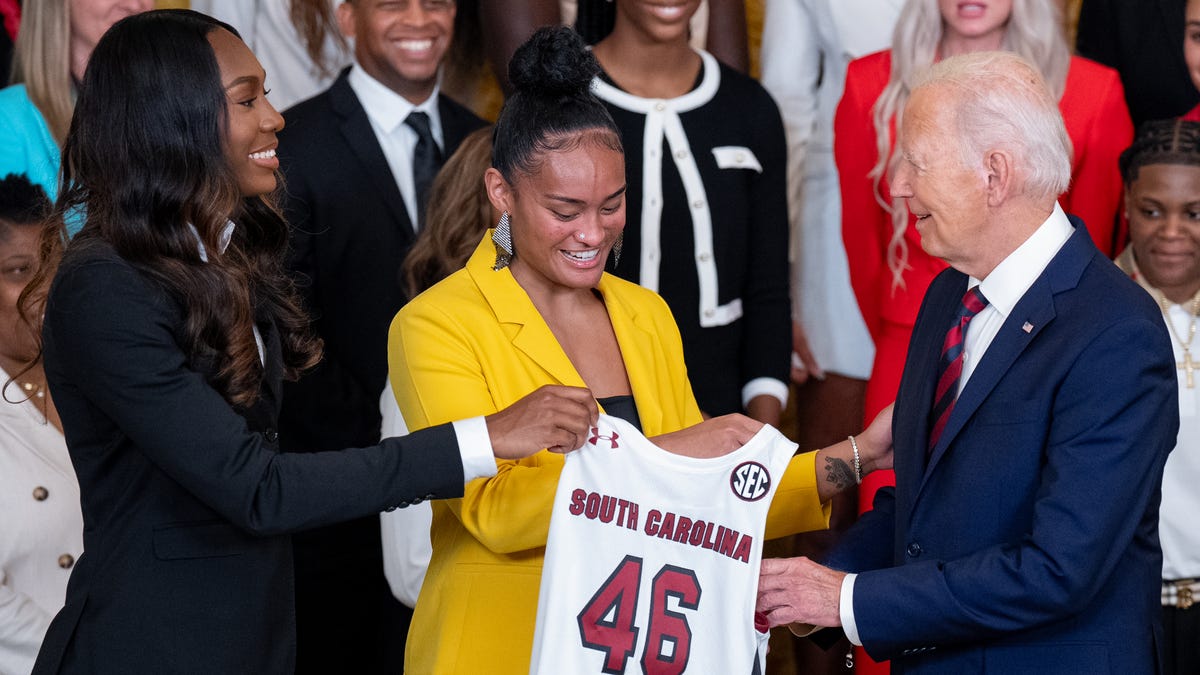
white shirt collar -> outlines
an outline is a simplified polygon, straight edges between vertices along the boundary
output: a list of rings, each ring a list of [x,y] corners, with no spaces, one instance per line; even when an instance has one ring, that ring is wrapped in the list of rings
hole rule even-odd
[[[430,118],[431,131],[435,139],[442,139],[437,103],[440,90],[440,77],[429,98],[419,104],[415,105],[367,73],[356,61],[348,76],[348,82],[368,116],[376,127],[389,134],[395,131],[414,110],[425,112]]]
[[[1075,230],[1060,206],[1056,203],[1054,209],[1050,215],[1029,238],[997,265],[985,279],[979,280],[973,277],[969,278],[968,289],[980,284],[983,295],[988,299],[989,305],[1007,317],[1018,302],[1038,278]]]
[[[236,226],[234,222],[229,219],[222,230],[218,240],[219,252],[223,254],[229,245]],[[208,262],[207,251],[196,228],[190,222],[186,225],[196,241],[199,256],[203,262]]]

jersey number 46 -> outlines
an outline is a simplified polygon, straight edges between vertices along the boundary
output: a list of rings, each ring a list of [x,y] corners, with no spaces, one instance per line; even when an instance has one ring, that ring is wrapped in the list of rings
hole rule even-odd
[[[639,629],[634,623],[638,605],[643,563],[642,558],[626,555],[577,616],[582,646],[605,653],[602,672],[608,674],[624,674],[627,660],[635,654]],[[657,573],[651,586],[649,624],[641,658],[642,671],[647,675],[679,675],[687,668],[692,636],[686,615],[668,608],[668,598],[675,598],[680,609],[698,610],[701,590],[694,571],[672,565],[665,565]]]

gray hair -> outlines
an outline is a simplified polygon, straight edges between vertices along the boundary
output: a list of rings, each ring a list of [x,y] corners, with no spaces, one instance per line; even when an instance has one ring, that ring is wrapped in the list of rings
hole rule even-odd
[[[1072,145],[1054,97],[1034,65],[1016,54],[996,51],[965,54],[945,59],[918,76],[912,92],[935,88],[955,92],[954,111],[961,158],[964,166],[976,167],[989,150],[1000,149],[1011,151],[1021,176],[1023,193],[1034,199],[1054,199],[1068,188],[1071,176]]]

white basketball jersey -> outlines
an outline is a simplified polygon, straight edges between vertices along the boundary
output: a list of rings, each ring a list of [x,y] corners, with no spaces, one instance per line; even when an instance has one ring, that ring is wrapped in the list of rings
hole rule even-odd
[[[617,673],[749,675],[762,672],[767,633],[755,630],[754,613],[766,515],[777,485],[797,446],[767,425],[745,446],[722,458],[698,459],[672,454],[656,446],[622,419],[603,415],[582,448],[567,455],[554,502],[540,590],[531,673],[545,675]]]

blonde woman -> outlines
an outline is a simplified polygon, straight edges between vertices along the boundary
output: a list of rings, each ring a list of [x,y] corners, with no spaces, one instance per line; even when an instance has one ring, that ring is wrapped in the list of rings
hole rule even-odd
[[[53,199],[57,196],[60,146],[66,135],[74,109],[76,83],[80,81],[94,46],[111,25],[124,17],[152,9],[152,0],[40,0],[26,3],[22,10],[21,28],[15,46],[12,85],[0,91],[0,174],[25,173]]]

